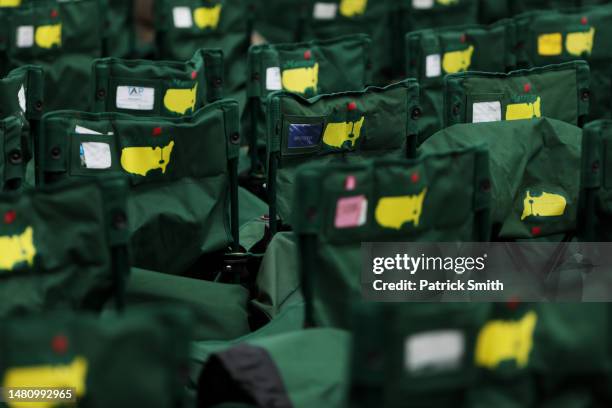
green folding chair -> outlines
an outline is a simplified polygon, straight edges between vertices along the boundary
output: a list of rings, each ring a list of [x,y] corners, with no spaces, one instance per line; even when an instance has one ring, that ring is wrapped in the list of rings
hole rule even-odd
[[[517,57],[519,65],[526,67],[534,67],[581,59],[588,61],[591,73],[590,91],[592,100],[589,119],[610,118],[610,111],[612,104],[612,97],[609,67],[612,62],[611,44],[608,40],[612,34],[612,4],[603,6],[566,10],[550,10],[533,12],[524,14],[516,17],[518,48]]]
[[[253,173],[262,174],[264,170],[262,160],[265,155],[267,98],[274,91],[283,90],[307,97],[345,91],[361,90],[371,83],[371,42],[367,36],[358,34],[329,40],[312,41],[303,43],[269,44],[250,47],[249,54],[247,95],[248,93],[248,103],[244,118],[243,135],[246,135],[249,146],[251,169]]]
[[[495,73],[468,72],[448,75],[445,79],[444,106],[445,127],[460,123],[477,123],[497,121],[510,121],[546,117],[563,121],[581,127],[589,111],[590,94],[589,87],[590,74],[588,64],[582,60],[527,70],[514,71],[507,74]]]
[[[444,117],[442,108],[444,104],[444,75],[466,71],[505,72],[516,65],[514,54],[515,40],[514,26],[511,20],[504,20],[489,26],[470,25],[431,29],[408,33],[405,38],[407,76],[417,78],[421,87],[421,102],[423,114],[419,121],[419,144],[443,127]]]
[[[223,74],[223,56],[221,50],[208,50],[200,49],[188,62],[133,60],[125,60],[110,58],[96,60],[93,64],[93,112],[123,112],[135,115],[175,117],[193,114],[202,107],[223,97],[223,88],[215,83]]]
[[[63,183],[57,186],[28,190],[18,195],[13,193],[0,195],[0,213],[2,217],[0,228],[0,289],[2,300],[0,304],[1,317],[44,312],[48,310],[73,309],[99,310],[113,296],[120,306],[123,299],[124,282],[128,273],[128,261],[127,250],[129,238],[126,222],[126,205],[127,183],[123,178],[110,178],[92,182]]]
[[[4,391],[5,403],[10,407],[32,405],[43,406],[116,407],[139,406],[166,408],[182,406],[185,402],[185,368],[189,360],[190,315],[179,308],[166,306],[154,309],[136,310],[117,316],[107,316],[100,318],[86,314],[54,314],[3,321],[1,326],[0,379]],[[18,396],[18,389],[33,388],[57,391],[56,399],[36,403],[12,401],[11,396]],[[60,391],[71,394],[71,399],[60,401]]]
[[[346,164],[319,164],[301,168],[296,177],[293,219],[299,247],[302,289],[306,302],[306,325],[329,326],[351,329],[351,307],[361,302],[361,243],[381,241],[396,242],[475,242],[486,241],[490,234],[490,178],[487,152],[477,149],[468,149],[411,160],[392,159]],[[448,211],[448,203],[452,203],[453,211]]]
[[[117,113],[92,114],[72,111],[53,112],[44,116],[42,124],[42,151],[46,154],[40,159],[46,185],[65,178],[90,178],[110,174],[121,174],[129,177],[131,194],[128,201],[129,229],[132,235],[133,266],[170,274],[183,274],[205,254],[224,253],[229,247],[232,252],[238,249],[237,162],[240,141],[238,107],[235,101],[224,100],[209,104],[191,116],[175,119],[156,117],[140,117]]]
[[[102,0],[65,1],[52,0],[43,2],[36,1],[24,3],[22,7],[0,14],[5,27],[2,36],[8,69],[30,64],[40,65],[45,70],[45,91],[46,99],[44,109],[48,111],[60,109],[89,109],[89,90],[91,75],[91,64],[95,58],[101,57],[105,24],[105,9]]]
[[[291,215],[295,213],[296,201],[294,195],[295,174],[299,166],[306,163],[319,163],[332,164],[338,162],[361,163],[365,158],[382,157],[405,157],[412,153],[417,131],[417,120],[420,114],[418,85],[414,79],[409,79],[384,88],[369,87],[362,91],[322,95],[308,99],[284,91],[269,95],[267,124],[268,130],[267,158],[268,162],[268,183],[271,233],[275,233],[283,225],[292,225]]]
[[[159,57],[163,59],[182,61],[188,60],[199,48],[220,48],[223,52],[225,67],[224,78],[216,78],[218,86],[224,83],[224,89],[228,97],[238,100],[242,111],[245,103],[246,70],[247,54],[251,39],[253,12],[250,0],[161,0],[155,2],[154,9],[157,33],[156,40]]]

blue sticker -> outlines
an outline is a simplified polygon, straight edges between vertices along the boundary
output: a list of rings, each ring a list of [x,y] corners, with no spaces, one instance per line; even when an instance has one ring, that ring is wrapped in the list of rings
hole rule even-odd
[[[320,142],[323,131],[323,123],[316,124],[289,124],[288,141],[288,148],[301,148],[317,146]]]

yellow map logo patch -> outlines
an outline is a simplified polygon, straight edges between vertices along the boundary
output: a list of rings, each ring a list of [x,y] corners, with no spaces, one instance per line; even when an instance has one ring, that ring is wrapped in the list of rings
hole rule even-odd
[[[565,197],[560,195],[543,192],[540,196],[532,196],[529,190],[527,192],[524,201],[524,209],[520,220],[523,220],[529,216],[544,217],[562,216],[565,212],[567,203]]]
[[[0,7],[19,7],[21,4],[22,0],[0,0]]]
[[[12,270],[21,263],[26,263],[30,266],[32,266],[37,252],[33,240],[33,228],[28,226],[21,235],[7,236],[0,236],[0,270]]]
[[[537,118],[541,117],[541,98],[537,97],[536,101],[532,103],[519,103],[511,104],[507,105],[506,110],[506,114],[505,119],[509,121],[512,120],[517,120]]]
[[[210,28],[212,29],[216,29],[219,23],[222,6],[223,5],[219,4],[213,7],[202,7],[194,9],[194,19],[196,26],[202,29]]]
[[[315,63],[314,67],[307,67],[287,69],[282,72],[282,85],[284,90],[301,94],[305,94],[308,89],[312,89],[316,92],[318,85],[319,64]]]
[[[146,176],[151,171],[161,169],[163,174],[165,174],[167,167],[170,162],[174,145],[174,141],[170,141],[170,143],[163,147],[129,147],[122,149],[121,160],[121,165],[126,172],[142,176]]]
[[[375,217],[377,222],[381,227],[400,230],[403,225],[410,222],[418,228],[423,207],[423,203],[428,189],[424,189],[419,195],[413,195],[381,198],[377,206],[375,213]]]
[[[195,109],[198,83],[191,89],[168,89],[164,97],[164,106],[168,111],[183,115],[191,108],[192,113]]]
[[[40,26],[36,28],[35,37],[35,42],[40,48],[44,48],[49,49],[56,45],[60,47],[62,42],[61,40],[62,24],[58,24],[54,25],[48,25]]]
[[[453,51],[445,53],[443,57],[442,66],[445,72],[450,74],[468,70],[471,64],[471,61],[474,50],[474,46],[470,45],[467,49],[458,51]]]
[[[475,358],[477,365],[491,369],[495,368],[505,361],[515,361],[518,367],[525,367],[529,360],[529,355],[533,346],[533,335],[537,321],[537,316],[535,312],[529,311],[520,321],[513,321],[495,320],[488,323],[482,328],[478,336],[476,347]]]
[[[4,376],[3,383],[3,388],[22,388],[27,387],[46,388],[74,388],[78,398],[84,396],[86,392],[86,380],[88,369],[88,363],[86,359],[82,357],[77,357],[68,365],[46,365],[38,366],[9,368]],[[34,403],[28,402],[10,402],[10,399],[7,403],[9,407],[28,407],[49,408],[59,405],[54,402],[38,402]]]
[[[353,17],[357,15],[361,15],[365,12],[367,4],[367,0],[342,0],[340,4],[340,14],[346,17]]]
[[[323,137],[323,141],[326,145],[341,148],[348,140],[353,148],[354,147],[361,134],[361,130],[366,117],[361,117],[360,121],[352,122],[330,123],[327,124]]]
[[[566,39],[566,47],[567,51],[570,55],[579,56],[585,53],[590,55],[592,51],[595,33],[595,28],[591,27],[589,31],[583,32],[568,33]]]

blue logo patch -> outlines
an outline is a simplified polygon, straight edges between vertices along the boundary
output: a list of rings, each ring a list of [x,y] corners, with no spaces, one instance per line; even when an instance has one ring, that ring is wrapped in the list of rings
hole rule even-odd
[[[320,142],[323,131],[323,126],[322,122],[317,124],[289,124],[288,141],[288,148],[300,148],[317,146]]]

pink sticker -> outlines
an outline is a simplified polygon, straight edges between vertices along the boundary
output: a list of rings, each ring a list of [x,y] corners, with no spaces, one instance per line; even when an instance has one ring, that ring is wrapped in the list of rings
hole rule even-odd
[[[366,223],[367,213],[367,198],[363,195],[344,198],[340,198],[337,203],[335,221],[335,227],[339,229],[360,227]]]
[[[348,175],[345,182],[345,190],[349,191],[353,191],[356,187],[357,184],[356,177],[352,175]]]

